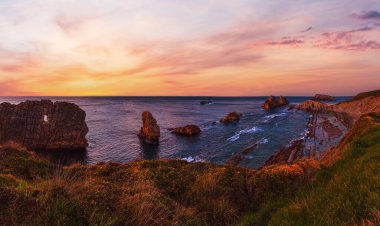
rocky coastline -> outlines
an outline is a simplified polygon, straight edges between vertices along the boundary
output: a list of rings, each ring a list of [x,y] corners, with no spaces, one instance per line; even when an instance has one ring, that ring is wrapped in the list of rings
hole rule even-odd
[[[323,209],[328,204],[326,200],[337,199],[336,203],[345,203],[365,210],[369,213],[378,204],[377,191],[370,190],[378,184],[378,174],[374,169],[378,169],[378,154],[380,127],[380,98],[371,96],[327,106],[311,102],[302,103],[294,108],[311,113],[305,137],[294,141],[267,160],[263,167],[253,170],[238,166],[243,157],[255,149],[257,143],[250,146],[231,158],[224,164],[214,164],[202,162],[192,163],[181,160],[152,160],[137,161],[126,164],[110,162],[93,165],[72,164],[64,167],[54,164],[27,150],[20,144],[5,142],[0,149],[0,225],[110,225],[114,224],[123,225],[261,225],[262,214],[271,219],[263,219],[266,223],[273,219],[273,225],[284,225],[283,211],[292,211],[292,222],[296,222],[306,213],[313,211],[315,203],[322,202]],[[2,136],[7,137],[12,122],[19,120],[29,125],[43,126],[50,123],[52,129],[64,122],[79,126],[62,128],[70,136],[74,134],[81,138],[79,144],[87,145],[79,134],[89,131],[84,123],[85,114],[75,105],[41,101],[23,103],[18,105],[2,104],[0,108],[3,118],[0,125]],[[139,135],[143,142],[160,142],[160,128],[152,114],[146,111],[142,115],[143,124]],[[355,225],[362,218],[368,222],[367,214],[357,215],[359,220],[344,219],[343,225]],[[357,202],[351,197],[371,197],[374,202]],[[353,215],[350,209],[338,209],[337,216],[343,213],[349,216]],[[194,125],[178,127],[180,133],[185,135],[189,134],[186,129]],[[310,183],[314,186],[305,187],[305,193],[298,197],[299,188]],[[346,123],[348,118],[353,121],[353,127]],[[56,139],[52,139],[52,144],[61,143]],[[309,206],[299,213],[299,207]],[[43,137],[51,131],[47,133],[42,133],[37,137]],[[314,212],[320,213],[321,209],[317,208]],[[329,193],[324,196],[327,187]],[[316,187],[324,192],[319,193]],[[351,189],[358,187],[366,189]]]

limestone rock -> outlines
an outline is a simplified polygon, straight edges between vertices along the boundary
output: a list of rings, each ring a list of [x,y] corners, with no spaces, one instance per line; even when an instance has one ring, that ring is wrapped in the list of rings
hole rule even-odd
[[[312,100],[317,101],[335,101],[337,100],[333,97],[328,95],[320,94],[316,94],[313,98]]]
[[[330,105],[312,100],[307,100],[302,103],[296,106],[295,108],[299,110],[303,110],[309,112],[321,112],[325,113],[331,111],[333,107]]]
[[[279,107],[284,106],[289,104],[289,102],[286,98],[282,96],[278,97],[270,96],[265,102],[262,107],[263,109],[267,110],[271,110]]]
[[[159,143],[160,133],[160,128],[157,124],[157,122],[156,120],[149,111],[145,111],[142,113],[142,117],[143,125],[140,130],[139,137],[144,141],[148,143],[154,144],[158,144]]]
[[[240,120],[240,115],[236,112],[232,112],[230,113],[226,116],[221,119],[220,120],[221,123],[227,124],[231,122],[236,122]]]
[[[171,130],[173,134],[174,133],[179,135],[188,136],[192,136],[197,135],[201,133],[201,129],[196,125],[187,125],[183,127],[178,127]]]
[[[88,145],[86,138],[88,132],[88,128],[85,121],[86,113],[76,105],[72,103],[62,102],[53,102],[49,100],[42,100],[40,101],[26,101],[16,105],[8,103],[4,103],[0,104],[0,144],[4,144],[9,142],[13,142],[21,145],[31,150],[72,150],[85,149]]]

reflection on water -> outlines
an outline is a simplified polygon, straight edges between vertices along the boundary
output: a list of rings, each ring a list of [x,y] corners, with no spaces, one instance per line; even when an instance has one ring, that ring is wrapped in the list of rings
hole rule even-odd
[[[291,140],[299,137],[303,134],[309,115],[303,112],[288,111],[286,106],[269,112],[260,108],[266,97],[246,97],[236,98],[214,97],[42,97],[0,97],[0,102],[18,103],[27,100],[34,100],[47,99],[71,102],[75,103],[85,110],[87,115],[86,120],[89,130],[87,137],[89,145],[86,152],[78,152],[42,153],[57,163],[80,162],[91,164],[99,162],[115,161],[124,163],[139,159],[171,159],[175,158],[192,159],[196,161],[206,161],[216,163],[223,163],[233,155],[256,143],[259,143],[248,155],[244,156],[241,165],[252,168],[260,167],[268,157],[285,145]],[[142,123],[141,113],[146,110],[151,111],[161,129],[161,138],[158,146],[142,143],[137,135]],[[184,137],[173,134],[167,129],[196,123],[202,130],[201,135],[194,137]],[[233,111],[244,114],[239,122],[228,125],[224,125],[218,122],[220,118]],[[308,99],[308,97],[290,97],[291,104],[298,103]],[[203,100],[210,100],[214,104],[204,105],[199,103]],[[338,101],[346,99],[341,97]]]

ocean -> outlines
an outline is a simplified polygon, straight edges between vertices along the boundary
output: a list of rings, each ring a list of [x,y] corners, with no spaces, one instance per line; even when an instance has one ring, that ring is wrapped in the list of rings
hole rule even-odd
[[[232,156],[257,143],[255,148],[242,158],[241,166],[255,169],[259,167],[273,154],[294,139],[304,136],[306,125],[310,115],[302,111],[288,110],[287,106],[271,111],[264,111],[261,106],[267,97],[0,97],[0,102],[8,102],[16,104],[26,100],[32,100],[49,99],[53,101],[65,101],[74,103],[80,106],[87,114],[86,120],[89,130],[87,137],[89,145],[85,153],[71,153],[72,157],[86,164],[92,164],[111,161],[125,163],[139,159],[182,159],[192,162],[201,161],[222,164]],[[154,146],[141,142],[137,135],[142,124],[141,113],[146,110],[150,110],[161,128],[161,138],[158,146]],[[183,137],[172,134],[168,129],[175,127],[184,126],[190,124],[197,124],[203,132],[198,136],[192,137]],[[239,122],[226,125],[219,123],[219,119],[233,111],[243,114]],[[296,104],[311,98],[309,97],[287,97],[292,104]],[[212,102],[212,104],[200,105],[203,100]],[[337,100],[339,101],[347,99],[343,97]]]

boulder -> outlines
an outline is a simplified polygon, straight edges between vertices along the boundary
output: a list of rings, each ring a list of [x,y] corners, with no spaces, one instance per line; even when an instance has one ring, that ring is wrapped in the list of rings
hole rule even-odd
[[[179,127],[172,129],[171,128],[172,133],[185,136],[192,136],[197,135],[201,133],[201,129],[196,125],[187,125],[183,127]]]
[[[143,126],[142,126],[138,135],[144,141],[148,143],[154,144],[158,144],[159,143],[160,133],[160,128],[157,124],[157,122],[150,112],[148,111],[144,111],[142,114],[142,116]]]
[[[317,101],[335,101],[337,100],[333,97],[328,95],[320,94],[316,94],[312,99],[312,100]]]
[[[240,120],[240,115],[236,112],[232,112],[230,113],[226,116],[221,119],[220,120],[221,123],[227,124],[231,122],[236,122]]]
[[[88,145],[86,138],[88,132],[88,128],[85,121],[86,113],[76,105],[72,103],[62,102],[53,102],[49,100],[43,100],[39,101],[26,101],[16,105],[8,103],[4,103],[0,104],[0,144],[4,144],[10,142],[19,144],[31,150],[84,150]]]
[[[262,107],[263,109],[267,110],[271,110],[279,107],[284,106],[289,104],[289,102],[286,98],[282,96],[278,97],[270,96],[265,102]]]

